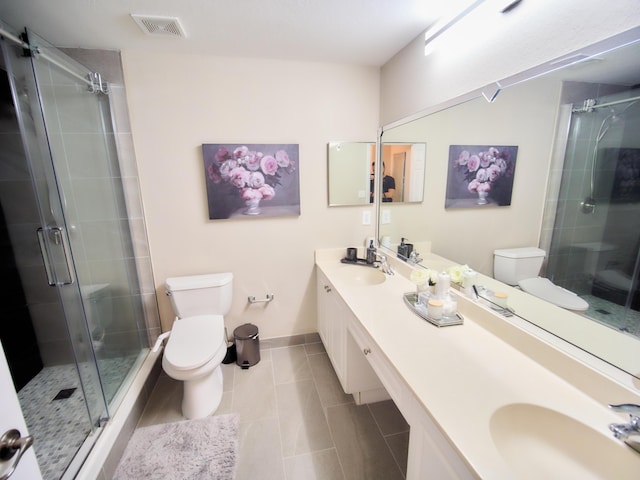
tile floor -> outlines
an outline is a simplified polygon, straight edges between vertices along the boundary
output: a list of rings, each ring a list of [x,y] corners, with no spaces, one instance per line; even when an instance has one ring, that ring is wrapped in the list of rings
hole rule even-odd
[[[301,345],[261,350],[261,362],[245,371],[233,364],[223,365],[224,391],[222,402],[216,414],[239,413],[241,418],[239,461],[236,480],[289,480],[298,479],[391,480],[405,478],[409,435],[409,427],[391,400],[362,406],[355,405],[352,396],[344,394],[321,342]],[[137,427],[183,420],[180,411],[181,385],[162,372]]]

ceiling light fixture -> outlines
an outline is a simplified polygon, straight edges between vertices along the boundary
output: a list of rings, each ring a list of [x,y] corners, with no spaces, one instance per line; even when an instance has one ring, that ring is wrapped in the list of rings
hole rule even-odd
[[[487,0],[468,0],[466,5],[460,8],[448,15],[441,18],[430,28],[425,32],[425,55],[429,55],[434,49],[433,42],[445,32],[464,18]],[[492,11],[495,7],[500,14],[505,14],[516,8],[523,0],[497,0],[493,2],[493,6],[488,6]]]

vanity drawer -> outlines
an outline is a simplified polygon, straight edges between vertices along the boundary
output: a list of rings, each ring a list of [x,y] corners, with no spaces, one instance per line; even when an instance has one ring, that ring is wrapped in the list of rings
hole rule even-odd
[[[353,319],[349,323],[348,329],[355,342],[376,374],[387,391],[402,414],[409,423],[411,414],[410,409],[411,403],[410,398],[410,393],[408,389],[377,345],[374,341],[362,326],[358,320]]]

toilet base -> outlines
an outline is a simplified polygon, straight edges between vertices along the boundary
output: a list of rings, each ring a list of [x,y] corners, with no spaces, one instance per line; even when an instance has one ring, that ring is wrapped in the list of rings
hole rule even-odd
[[[214,413],[219,406],[222,398],[223,388],[223,379],[222,370],[219,365],[211,374],[192,380],[184,380],[183,385],[182,414],[187,419],[194,419],[206,417]]]

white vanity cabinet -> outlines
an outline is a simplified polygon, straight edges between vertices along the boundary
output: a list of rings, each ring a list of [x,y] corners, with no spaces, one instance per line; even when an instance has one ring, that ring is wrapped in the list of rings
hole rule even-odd
[[[351,311],[322,272],[317,269],[317,299],[318,331],[334,369],[345,393],[353,394],[356,404],[370,403],[390,398],[376,374],[368,363],[364,353],[355,342],[348,330],[349,324],[356,320]]]
[[[410,436],[407,469],[407,480],[418,479],[458,480],[475,479],[475,475],[471,473],[464,462],[450,444],[398,374],[386,357],[366,331],[358,320],[354,316],[354,321],[349,324],[349,336],[354,339],[359,349],[366,353],[366,358],[388,392],[410,427]]]

